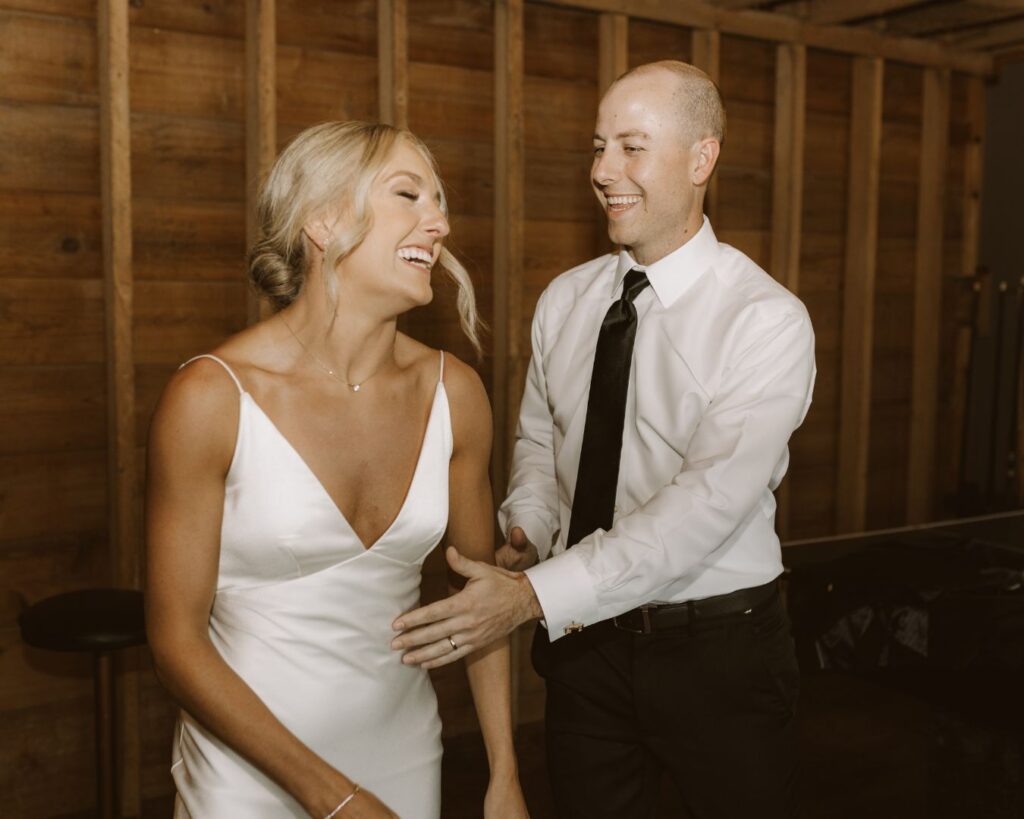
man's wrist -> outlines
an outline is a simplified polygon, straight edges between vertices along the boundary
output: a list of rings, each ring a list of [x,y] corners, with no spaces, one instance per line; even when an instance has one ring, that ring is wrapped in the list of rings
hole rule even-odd
[[[532,620],[539,620],[544,616],[543,611],[532,584],[525,573],[519,573],[518,579],[520,583],[520,609],[519,625]]]

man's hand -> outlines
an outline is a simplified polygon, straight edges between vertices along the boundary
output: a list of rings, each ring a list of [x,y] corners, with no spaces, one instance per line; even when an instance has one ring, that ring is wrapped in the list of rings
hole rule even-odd
[[[507,635],[524,622],[542,617],[542,610],[526,575],[462,557],[451,545],[446,552],[446,558],[452,570],[469,580],[460,592],[445,599],[402,615],[393,622],[393,629],[403,632],[392,641],[392,649],[405,651],[402,662],[433,668],[451,663]]]
[[[519,527],[512,527],[509,536],[509,541],[499,548],[496,553],[496,561],[498,566],[513,571],[522,571],[535,565],[538,561],[538,553],[536,547],[527,537],[523,529]]]

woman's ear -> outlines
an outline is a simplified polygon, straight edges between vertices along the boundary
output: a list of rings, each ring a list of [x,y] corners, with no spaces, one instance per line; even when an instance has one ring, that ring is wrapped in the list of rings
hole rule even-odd
[[[309,240],[322,252],[329,241],[331,236],[330,229],[325,220],[321,219],[314,219],[303,226],[303,232]]]
[[[720,142],[712,136],[698,142],[694,147],[694,155],[696,160],[693,167],[692,176],[693,184],[697,186],[705,185],[710,178],[713,171],[716,166],[720,151]]]

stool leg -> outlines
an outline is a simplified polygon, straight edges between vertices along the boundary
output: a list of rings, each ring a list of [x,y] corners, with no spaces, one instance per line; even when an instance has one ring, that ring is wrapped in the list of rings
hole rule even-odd
[[[96,652],[95,695],[96,768],[97,772],[97,806],[99,819],[114,819],[115,778],[114,731],[114,704],[112,655],[108,652]]]

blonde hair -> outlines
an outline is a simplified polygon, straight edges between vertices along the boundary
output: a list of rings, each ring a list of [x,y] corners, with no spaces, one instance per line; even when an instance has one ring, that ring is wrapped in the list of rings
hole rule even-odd
[[[261,235],[249,253],[249,279],[256,292],[269,300],[276,312],[290,304],[302,291],[309,262],[302,236],[304,225],[343,202],[347,218],[324,250],[323,266],[325,286],[331,300],[337,299],[334,277],[326,274],[362,243],[373,225],[369,200],[371,189],[400,140],[417,150],[430,167],[441,198],[441,209],[447,218],[447,203],[436,163],[427,146],[411,132],[384,124],[353,121],[321,123],[300,133],[280,154],[262,188],[257,207],[257,225]],[[449,250],[443,248],[438,262],[457,286],[457,306],[461,327],[479,355],[481,351],[480,334],[482,324],[478,315],[473,286],[467,271]]]
[[[658,70],[668,71],[678,79],[679,85],[673,96],[687,136],[695,142],[711,136],[723,146],[726,133],[726,114],[720,91],[712,79],[703,71],[690,64],[675,60],[662,60],[637,66],[618,77],[615,84],[635,74],[643,74]]]

